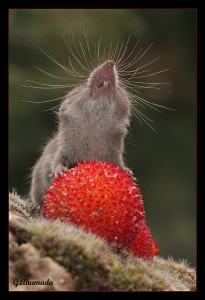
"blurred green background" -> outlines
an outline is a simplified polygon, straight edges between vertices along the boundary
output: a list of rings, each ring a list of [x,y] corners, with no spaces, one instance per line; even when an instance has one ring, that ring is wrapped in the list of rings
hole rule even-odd
[[[142,89],[142,97],[150,101],[175,109],[175,111],[163,110],[159,113],[151,109],[146,109],[146,115],[154,120],[153,126],[158,134],[154,133],[146,124],[141,125],[137,119],[133,116],[130,131],[131,135],[127,139],[125,156],[127,165],[132,169],[139,182],[143,196],[148,226],[150,226],[154,238],[159,244],[162,256],[187,259],[193,267],[196,263],[196,81],[196,27],[196,9],[174,9],[164,10],[154,9],[136,10],[110,9],[80,10],[68,9],[64,10],[52,9],[10,9],[9,14],[10,40],[10,191],[14,188],[23,197],[28,191],[30,170],[40,155],[42,147],[55,130],[56,124],[55,117],[50,108],[59,104],[55,102],[40,104],[27,103],[21,100],[36,101],[43,101],[63,96],[67,90],[61,89],[38,89],[26,88],[20,85],[30,84],[25,80],[31,80],[51,84],[65,84],[66,80],[54,78],[32,67],[36,66],[59,77],[65,77],[69,75],[46,57],[37,47],[50,51],[59,62],[68,66],[68,51],[62,37],[61,32],[69,39],[71,27],[76,39],[84,40],[83,29],[87,29],[90,48],[93,48],[101,36],[103,45],[107,46],[112,41],[116,45],[118,39],[125,42],[131,33],[129,46],[131,50],[140,36],[139,48],[146,49],[153,41],[154,44],[145,56],[143,62],[148,62],[157,57],[161,58],[149,66],[154,71],[165,69],[171,69],[153,79],[163,82],[170,82],[170,85],[162,85],[160,89]]]

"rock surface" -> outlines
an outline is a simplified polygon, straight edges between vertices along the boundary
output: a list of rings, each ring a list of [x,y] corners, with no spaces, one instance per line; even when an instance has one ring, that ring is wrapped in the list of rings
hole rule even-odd
[[[196,291],[196,277],[195,270],[187,266],[183,261],[178,263],[170,259],[155,258],[153,262],[143,260],[132,256],[126,252],[120,252],[112,245],[107,244],[104,240],[89,233],[85,233],[82,229],[57,221],[46,220],[42,217],[40,209],[32,206],[28,201],[22,199],[13,192],[10,196],[10,218],[9,223],[10,227],[9,240],[9,291],[15,291],[19,290],[28,291],[97,291],[187,291]]]

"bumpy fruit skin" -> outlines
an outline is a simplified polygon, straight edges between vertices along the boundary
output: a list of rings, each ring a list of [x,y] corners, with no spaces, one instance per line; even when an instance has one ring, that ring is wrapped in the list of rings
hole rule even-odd
[[[155,241],[153,241],[151,233],[149,228],[145,224],[142,227],[133,243],[128,247],[128,250],[133,254],[138,257],[150,260],[155,256],[159,254],[159,250],[158,245]]]
[[[88,163],[85,162],[78,165],[67,172],[61,177],[55,179],[53,184],[45,197],[45,202],[43,207],[45,216],[50,219],[59,219],[64,222],[68,222],[80,227],[87,231],[102,237],[108,242],[114,242],[123,248],[129,248],[130,245],[139,238],[137,234],[145,234],[145,238],[150,241],[143,244],[142,251],[147,253],[145,256],[152,256],[153,251],[150,245],[152,241],[151,233],[149,234],[142,230],[145,223],[145,212],[141,193],[138,185],[125,171],[118,167],[109,163],[97,161],[92,161]],[[141,253],[138,249],[132,253]],[[144,239],[141,236],[140,240]],[[147,252],[145,250],[147,245]]]

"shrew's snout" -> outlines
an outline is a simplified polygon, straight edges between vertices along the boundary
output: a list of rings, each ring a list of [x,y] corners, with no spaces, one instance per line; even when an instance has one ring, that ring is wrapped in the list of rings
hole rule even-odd
[[[114,62],[110,60],[108,60],[102,64],[94,70],[91,74],[88,82],[88,86],[92,89],[93,93],[97,94],[105,92],[111,92],[111,90],[115,89],[116,85],[116,77],[117,75]]]

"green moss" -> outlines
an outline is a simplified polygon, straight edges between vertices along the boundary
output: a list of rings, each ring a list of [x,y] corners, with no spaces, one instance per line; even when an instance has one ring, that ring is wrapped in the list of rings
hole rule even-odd
[[[20,196],[15,192],[11,193],[9,193],[9,209],[10,211],[14,211],[18,213],[22,216],[29,219],[35,218],[41,215],[42,212],[40,206],[36,206],[29,201],[25,199],[25,200],[20,198]]]
[[[196,291],[196,272],[194,268],[190,268],[186,262],[187,261],[181,260],[183,261],[176,262],[171,258],[167,259],[157,258],[153,263],[155,267],[159,270],[164,273],[167,273],[167,269],[169,271],[168,276],[173,278],[173,281],[175,278],[175,281],[179,283],[183,282],[183,288],[187,290]]]
[[[18,260],[14,265],[14,269],[13,270],[15,274],[16,278],[29,278],[31,275],[29,271],[29,266],[27,262],[23,259]]]
[[[10,222],[10,227],[17,243],[28,242],[32,243],[40,252],[41,256],[48,256],[68,270],[72,274],[76,290],[119,290],[142,291],[171,290],[195,290],[195,272],[183,264],[176,263],[172,260],[167,260],[160,258],[155,259],[152,263],[132,256],[128,253],[119,252],[115,250],[103,240],[72,225],[59,222],[46,220],[42,217],[35,219],[28,218],[22,213],[22,217],[14,216]],[[26,266],[20,263],[16,272],[26,271]],[[18,256],[13,249],[10,254],[14,259],[18,260]],[[25,211],[27,212],[28,207],[24,207]]]
[[[115,285],[122,290],[142,290],[146,291],[163,290],[167,287],[167,283],[165,279],[157,273],[157,270],[153,267],[151,262],[145,261],[134,257],[130,257],[122,263],[112,269],[112,273]]]
[[[9,210],[12,211],[18,212],[19,214],[27,218],[29,218],[29,212],[28,214],[27,208],[26,201],[21,199],[14,191],[13,193],[9,193]]]
[[[10,224],[10,229],[11,233],[15,236],[18,243],[21,244],[26,242],[30,240],[32,237],[31,233],[27,230],[25,224],[24,225],[19,223],[17,222],[19,221],[13,222],[15,221],[11,221]]]
[[[76,289],[108,289],[107,279],[109,271],[103,261],[100,261],[99,245],[104,244],[104,242],[95,237],[85,233],[79,230],[74,227],[57,222],[51,222],[43,220],[41,222],[37,221],[30,224],[27,228],[32,233],[32,237],[31,241],[34,246],[38,248],[43,256],[49,256],[69,270],[74,276],[76,285]],[[97,251],[97,255],[95,255],[95,251]],[[85,243],[90,243],[89,246]]]

